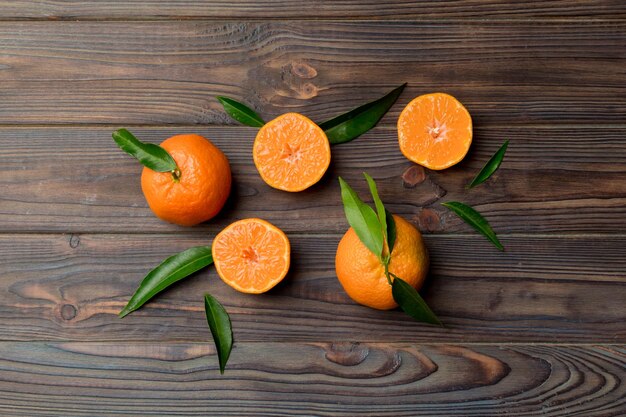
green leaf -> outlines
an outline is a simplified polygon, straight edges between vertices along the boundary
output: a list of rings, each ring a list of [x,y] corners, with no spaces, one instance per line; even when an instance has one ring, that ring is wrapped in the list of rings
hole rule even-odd
[[[372,177],[367,174],[368,173],[363,173],[365,177],[369,187],[377,212],[377,216],[380,223],[384,239],[387,240],[387,220],[386,211],[384,206],[380,198],[378,193],[376,184]]]
[[[396,225],[392,213],[385,209],[386,214],[387,228],[387,236],[389,255],[393,252],[394,247],[396,238]]]
[[[233,336],[230,318],[228,314],[224,308],[214,297],[209,294],[205,294],[204,298],[207,321],[215,343],[219,361],[220,373],[223,374],[227,362],[231,353],[233,344]]]
[[[492,242],[499,250],[504,251],[504,248],[498,239],[495,233],[487,221],[481,214],[471,207],[462,203],[453,201],[441,204],[449,209],[464,221]]]
[[[340,177],[339,178],[341,189],[341,193],[345,214],[349,224],[355,231],[362,243],[374,254],[381,260],[383,245],[383,237],[381,225],[373,209],[361,201],[358,196],[350,186]]]
[[[392,294],[394,299],[399,305],[403,311],[416,320],[422,322],[438,325],[443,327],[442,323],[432,311],[427,304],[415,289],[410,285],[395,275],[392,286]]]
[[[218,96],[217,99],[222,105],[225,111],[234,119],[245,125],[253,127],[262,127],[265,123],[263,119],[253,110],[247,106],[228,97]]]
[[[393,90],[383,97],[379,99],[363,105],[327,121],[319,125],[325,132],[331,144],[341,144],[352,140],[374,127],[377,123],[393,105],[402,92],[406,85],[406,83]]]
[[[173,172],[178,169],[177,164],[165,149],[157,145],[150,143],[145,143],[138,140],[132,133],[125,129],[120,129],[111,134],[114,140],[121,149],[138,160],[142,165],[156,172]]]
[[[210,246],[198,246],[189,249],[169,257],[147,274],[128,303],[118,315],[122,318],[139,308],[151,299],[157,294],[176,282],[209,265],[213,262]]]
[[[476,176],[466,188],[472,188],[484,182],[494,173],[495,173],[501,164],[508,146],[509,141],[507,139],[500,148],[490,159]]]

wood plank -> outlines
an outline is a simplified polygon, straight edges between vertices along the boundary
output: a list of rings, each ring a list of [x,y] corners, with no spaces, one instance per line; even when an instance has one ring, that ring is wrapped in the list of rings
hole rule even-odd
[[[626,411],[626,384],[623,379],[626,354],[625,346],[493,346],[384,344],[286,343],[237,343],[224,376],[219,376],[214,349],[208,344],[102,344],[74,343],[0,343],[0,409],[4,416],[111,416],[146,415],[311,416],[476,416],[515,415],[555,417],[582,415],[589,417],[623,416]]]
[[[0,336],[2,340],[157,341],[206,341],[208,336],[201,295],[209,291],[222,302],[231,315],[236,338],[240,341],[405,341],[426,343],[439,342],[557,342],[624,343],[626,339],[626,283],[625,236],[535,237],[506,237],[502,240],[508,251],[501,254],[480,236],[432,236],[425,239],[431,254],[430,279],[421,294],[447,325],[446,329],[416,323],[400,311],[379,311],[356,305],[345,294],[335,276],[334,255],[340,235],[290,235],[292,246],[292,267],[288,278],[268,294],[252,295],[238,293],[223,283],[212,267],[176,285],[143,309],[121,320],[116,315],[130,297],[145,274],[169,255],[192,246],[210,244],[211,236],[191,235],[0,235],[0,264],[3,270],[0,285]]]
[[[163,0],[158,2],[142,0],[82,2],[54,1],[11,0],[0,2],[0,18],[9,19],[29,18],[34,19],[114,19],[124,18],[141,19],[217,18],[258,19],[263,18],[302,19],[321,18],[344,19],[372,19],[391,18],[395,19],[470,18],[479,19],[508,18],[519,19],[556,17],[561,18],[622,18],[626,16],[626,8],[623,2],[618,0],[592,1],[568,0],[522,1],[513,2],[498,0],[462,1],[456,0],[443,3],[439,1],[407,1],[344,0],[340,2],[329,0],[302,2],[292,0],[274,1],[232,0],[227,2],[210,0],[183,1]]]
[[[141,192],[139,164],[116,147],[110,136],[111,127],[60,128],[0,128],[0,230],[6,232],[155,232],[168,233],[193,232],[211,236],[236,219],[247,217],[263,217],[289,232],[342,233],[347,229],[336,176],[341,175],[365,198],[369,194],[361,173],[366,170],[378,181],[382,198],[393,212],[405,216],[427,233],[468,233],[472,230],[438,203],[450,200],[463,201],[473,205],[485,215],[498,233],[626,233],[626,128],[596,127],[477,127],[470,155],[458,166],[442,172],[426,172],[421,183],[417,184],[422,172],[405,159],[399,151],[394,129],[378,128],[350,143],[334,147],[331,168],[320,184],[304,192],[293,194],[272,189],[262,182],[252,162],[251,147],[256,130],[251,128],[186,126],[166,128],[132,128],[141,139],[156,142],[179,132],[196,132],[211,138],[231,159],[235,185],[231,202],[219,217],[205,225],[185,229],[160,221],[149,210]],[[464,187],[506,138],[512,141],[502,167],[489,182],[468,192]]]
[[[172,22],[4,22],[0,28],[0,81],[2,88],[0,115],[1,124],[135,123],[144,124],[218,124],[231,123],[212,96],[225,94],[250,103],[269,119],[287,111],[304,112],[318,122],[377,97],[405,81],[410,85],[384,123],[393,125],[401,108],[414,96],[440,89],[456,96],[471,110],[476,126],[539,123],[623,123],[626,117],[625,89],[623,71],[625,60],[626,22],[592,21],[581,23],[478,22],[474,23],[364,22],[222,22],[184,21]]]

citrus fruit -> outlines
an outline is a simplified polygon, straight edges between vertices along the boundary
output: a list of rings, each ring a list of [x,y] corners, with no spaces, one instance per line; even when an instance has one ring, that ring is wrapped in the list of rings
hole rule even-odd
[[[190,226],[209,220],[221,210],[227,199],[231,188],[231,172],[228,160],[224,154],[206,138],[195,134],[186,134],[170,137],[159,145],[167,150],[178,166],[180,171],[179,175],[168,172],[156,172],[148,168],[143,169],[141,180],[142,189],[145,197],[151,209],[157,217],[169,222],[185,226]]]
[[[290,264],[290,243],[285,233],[275,226],[264,220],[256,218],[250,218],[237,221],[228,226],[215,237],[212,247],[213,260],[218,274],[224,282],[240,292],[249,293],[262,293],[268,291],[282,280],[287,274]]]
[[[410,160],[429,169],[438,170],[444,169],[454,165],[462,160],[467,153],[472,141],[472,122],[470,114],[462,104],[452,96],[444,93],[433,93],[420,96],[411,101],[400,114],[397,125],[400,149],[403,154]]]
[[[323,130],[308,118],[298,113],[286,113],[267,123],[260,129],[256,137],[253,148],[253,159],[260,176],[271,187],[286,191],[294,192],[301,191],[311,186],[319,181],[326,171],[330,163],[331,155],[329,142]]]
[[[337,276],[346,293],[356,302],[369,307],[382,310],[392,309],[398,306],[392,295],[391,286],[388,282],[384,272],[384,267],[380,260],[361,242],[353,228],[350,228],[341,239],[337,249],[335,263]],[[396,238],[389,265],[389,271],[417,289],[421,287],[426,277],[429,264],[428,252],[423,242],[420,232],[411,224],[399,216],[394,215],[397,233]]]

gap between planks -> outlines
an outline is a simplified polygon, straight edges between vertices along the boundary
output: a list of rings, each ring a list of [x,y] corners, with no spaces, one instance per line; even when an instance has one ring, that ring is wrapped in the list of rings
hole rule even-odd
[[[156,22],[185,22],[222,23],[230,21],[240,21],[244,23],[283,22],[299,22],[350,23],[370,23],[374,22],[434,24],[440,25],[455,24],[480,24],[491,23],[524,24],[533,23],[542,24],[565,23],[587,24],[620,23],[626,22],[626,18],[621,17],[613,18],[601,17],[597,18],[584,16],[567,18],[547,16],[540,16],[521,18],[491,18],[487,17],[449,18],[420,18],[412,16],[406,19],[402,19],[395,17],[385,17],[381,18],[374,16],[343,17],[321,18],[304,16],[300,17],[284,17],[266,16],[251,18],[244,15],[234,15],[226,17],[192,16],[152,16],[125,18],[127,17],[66,17],[62,16],[38,17],[18,17],[0,18],[0,22],[5,23],[15,22],[20,23],[37,23],[41,22],[58,24],[83,22],[94,23],[133,23]]]
[[[0,236],[21,235],[42,235],[46,236],[63,235],[82,235],[86,236],[105,235],[114,235],[138,237],[143,236],[170,238],[174,235],[183,238],[187,237],[194,238],[201,234],[206,235],[206,230],[175,230],[166,233],[159,231],[154,233],[143,231],[130,231],[126,232],[106,231],[70,231],[64,232],[43,230],[41,231],[32,230],[20,231],[6,231],[0,230]],[[520,238],[555,238],[559,239],[590,238],[626,238],[626,233],[574,233],[497,233],[498,237],[513,239]],[[482,236],[476,233],[427,233],[419,232],[428,239],[437,238],[473,238]],[[297,232],[288,232],[288,236],[295,236],[305,238],[322,238],[327,237],[336,238],[341,236],[345,233],[319,233]],[[350,227],[346,224],[346,230]]]
[[[73,123],[47,124],[26,124],[22,123],[16,124],[4,123],[0,123],[0,130],[5,129],[22,129],[26,130],[39,129],[86,129],[91,128],[98,129],[111,128],[112,130],[122,125],[126,128],[131,129],[135,128],[142,129],[203,128],[234,128],[254,130],[258,130],[258,128],[237,124],[195,124],[183,123],[161,124],[121,123],[87,123],[83,124]],[[599,124],[581,123],[577,124],[569,123],[559,124],[546,122],[544,123],[523,123],[517,124],[513,123],[501,124],[497,123],[480,126],[480,129],[494,129],[515,128],[556,130],[561,129],[613,129],[617,130],[622,129],[626,129],[626,123],[611,123]],[[371,129],[371,131],[381,130],[388,131],[395,131],[398,127],[391,125],[379,125]],[[345,108],[346,112],[353,108]]]
[[[548,341],[534,342],[474,342],[461,340],[457,341],[427,342],[405,341],[386,341],[361,339],[352,341],[327,339],[323,339],[312,341],[244,341],[238,342],[235,336],[234,346],[239,345],[287,345],[328,344],[343,344],[385,345],[398,346],[406,345],[423,346],[444,346],[457,345],[478,347],[483,346],[495,346],[500,347],[521,346],[574,347],[589,348],[587,347],[626,347],[625,343],[601,342],[552,342]],[[130,344],[142,346],[187,344],[192,345],[215,345],[208,337],[206,342],[190,339],[170,339],[159,341],[144,339],[139,340],[127,339],[103,340],[91,339],[84,341],[76,339],[35,339],[21,340],[0,339],[0,345],[5,344],[54,344],[71,343],[109,345]],[[207,335],[209,330],[207,326]]]

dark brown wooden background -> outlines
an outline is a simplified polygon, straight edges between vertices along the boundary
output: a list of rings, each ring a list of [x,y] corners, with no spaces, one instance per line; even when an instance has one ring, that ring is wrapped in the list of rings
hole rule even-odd
[[[382,2],[377,0],[309,1],[30,1],[0,1],[0,416],[219,416],[625,416],[626,407],[626,3],[622,1],[450,1]],[[423,295],[448,326],[445,330],[416,323],[399,311],[379,312],[356,305],[343,293],[334,273],[334,251],[346,227],[336,179],[340,174],[364,194],[363,170],[373,175],[389,208],[421,227],[432,255],[431,277]],[[334,147],[332,169],[319,185],[296,195],[271,189],[261,181],[252,164],[251,148],[256,129],[236,126],[222,111],[213,96],[228,95],[252,104],[267,120],[287,111],[300,111],[319,121],[379,96],[405,81],[410,85],[378,127],[352,143]],[[236,189],[227,209],[211,223],[190,229],[162,223],[151,214],[140,191],[138,164],[117,149],[109,134],[118,127],[128,127],[145,140],[158,142],[175,133],[198,132],[222,147],[232,164]],[[142,310],[121,321],[116,315],[147,271],[166,256],[193,245],[210,244],[213,235],[233,220],[253,216],[265,218],[288,232],[293,246],[293,268],[287,280],[266,296],[241,295],[223,284],[211,269],[176,285]],[[475,120],[475,140],[468,158],[451,170],[424,173],[399,154],[394,126],[399,112],[412,97],[432,91],[447,91],[462,100]],[[220,376],[200,297],[207,290],[219,298],[232,316],[236,342],[225,376]],[[490,221],[508,250],[502,255],[439,204],[450,199],[474,204]],[[507,137],[511,142],[503,167],[488,183],[467,193],[463,187]]]

